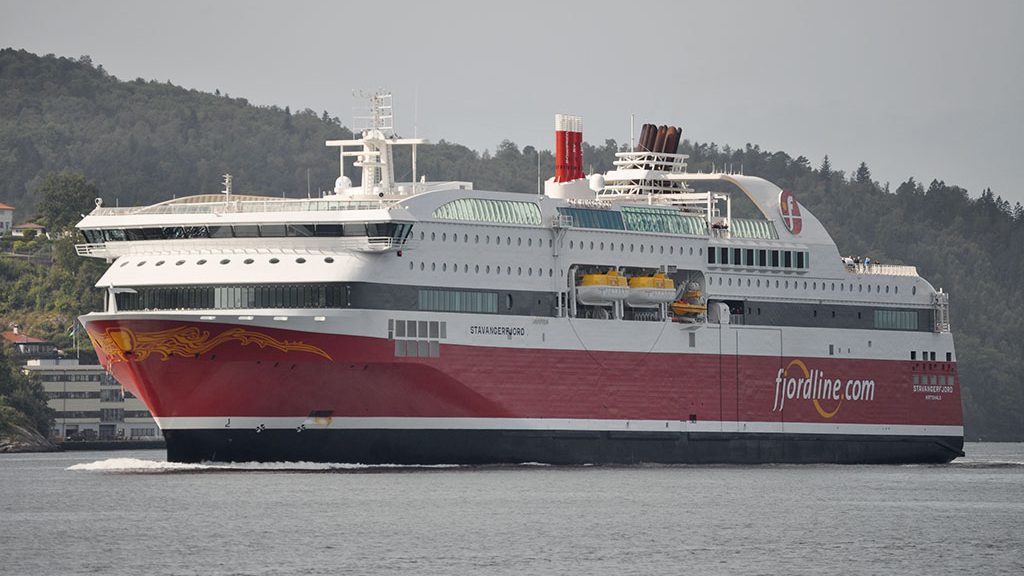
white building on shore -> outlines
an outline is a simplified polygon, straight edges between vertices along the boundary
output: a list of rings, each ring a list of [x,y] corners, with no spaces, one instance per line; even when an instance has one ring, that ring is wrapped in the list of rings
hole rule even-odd
[[[43,386],[50,407],[56,412],[51,434],[56,441],[71,439],[126,440],[140,441],[161,439],[158,427],[142,401],[122,389],[120,385],[101,365],[80,365],[77,359],[41,358],[28,360],[23,370],[31,376],[37,377]]]

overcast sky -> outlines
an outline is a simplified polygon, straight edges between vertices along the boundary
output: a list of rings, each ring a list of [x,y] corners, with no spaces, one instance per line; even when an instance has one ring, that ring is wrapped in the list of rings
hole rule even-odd
[[[986,186],[1008,199],[1024,203],[1024,188],[1017,181],[1024,131],[1024,1],[852,1],[558,2],[370,2],[141,1],[73,2],[0,0],[0,45],[71,57],[87,55],[119,79],[155,79],[205,91],[220,90],[257,104],[326,110],[352,125],[354,90],[390,89],[394,94],[399,133],[452,141],[483,151],[508,138],[520,145],[553,149],[553,116],[557,111],[583,115],[588,142],[628,141],[630,113],[640,122],[680,124],[690,140],[742,146],[746,143],[808,157],[816,167],[827,153],[834,168],[850,171],[865,160],[876,179],[896,185],[911,176],[926,183],[937,178],[966,187],[974,197]]]

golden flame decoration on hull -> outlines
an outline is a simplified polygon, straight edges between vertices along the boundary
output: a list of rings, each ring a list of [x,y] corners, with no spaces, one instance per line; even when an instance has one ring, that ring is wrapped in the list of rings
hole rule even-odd
[[[211,337],[211,332],[192,326],[186,326],[154,332],[139,332],[123,327],[108,328],[101,333],[94,335],[89,332],[95,346],[103,350],[110,362],[143,361],[155,353],[161,355],[161,360],[166,361],[173,355],[182,356],[192,356],[206,353],[227,342],[238,341],[243,347],[254,343],[261,348],[271,348],[286,352],[305,352],[318,355],[328,360],[334,359],[319,347],[297,341],[280,340],[264,333],[243,328],[231,328]]]

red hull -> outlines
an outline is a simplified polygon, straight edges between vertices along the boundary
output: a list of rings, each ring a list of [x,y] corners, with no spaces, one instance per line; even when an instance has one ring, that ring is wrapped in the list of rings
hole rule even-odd
[[[961,404],[955,363],[852,359],[624,353],[482,347],[441,344],[439,358],[395,358],[393,342],[384,339],[297,332],[265,328],[254,329],[274,342],[301,343],[306,349],[280,349],[236,337],[190,355],[183,352],[141,354],[129,345],[116,350],[101,341],[104,334],[119,330],[149,333],[172,331],[196,325],[162,320],[96,320],[87,324],[103,362],[127,389],[141,397],[156,417],[305,417],[318,410],[339,417],[407,417],[656,420],[690,420],[731,422],[962,426]],[[837,381],[837,395],[810,399],[798,392],[778,406],[787,386],[776,381],[782,369],[787,380],[803,366]],[[943,386],[915,390],[915,375],[940,375]],[[239,327],[221,324],[203,324],[198,327],[214,338]],[[853,381],[872,381],[871,397],[851,385]]]

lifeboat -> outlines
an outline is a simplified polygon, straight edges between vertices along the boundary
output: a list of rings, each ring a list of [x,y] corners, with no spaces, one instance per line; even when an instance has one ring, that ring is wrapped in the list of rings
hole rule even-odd
[[[611,305],[616,302],[626,299],[630,293],[630,288],[626,278],[619,275],[617,271],[610,271],[604,274],[585,274],[577,287],[577,299],[579,303],[586,305],[596,305],[600,306]]]
[[[675,315],[692,321],[696,317],[706,314],[707,308],[704,302],[704,296],[697,283],[691,282],[687,287],[687,291],[683,294],[681,299],[672,303],[670,307],[671,312]]]
[[[652,276],[639,276],[629,279],[629,294],[625,302],[632,307],[652,307],[671,302],[675,299],[675,288],[673,280],[665,277],[661,272]]]
[[[698,304],[691,304],[684,301],[674,301],[670,307],[673,314],[678,316],[695,315],[705,314],[707,309],[706,305]]]

